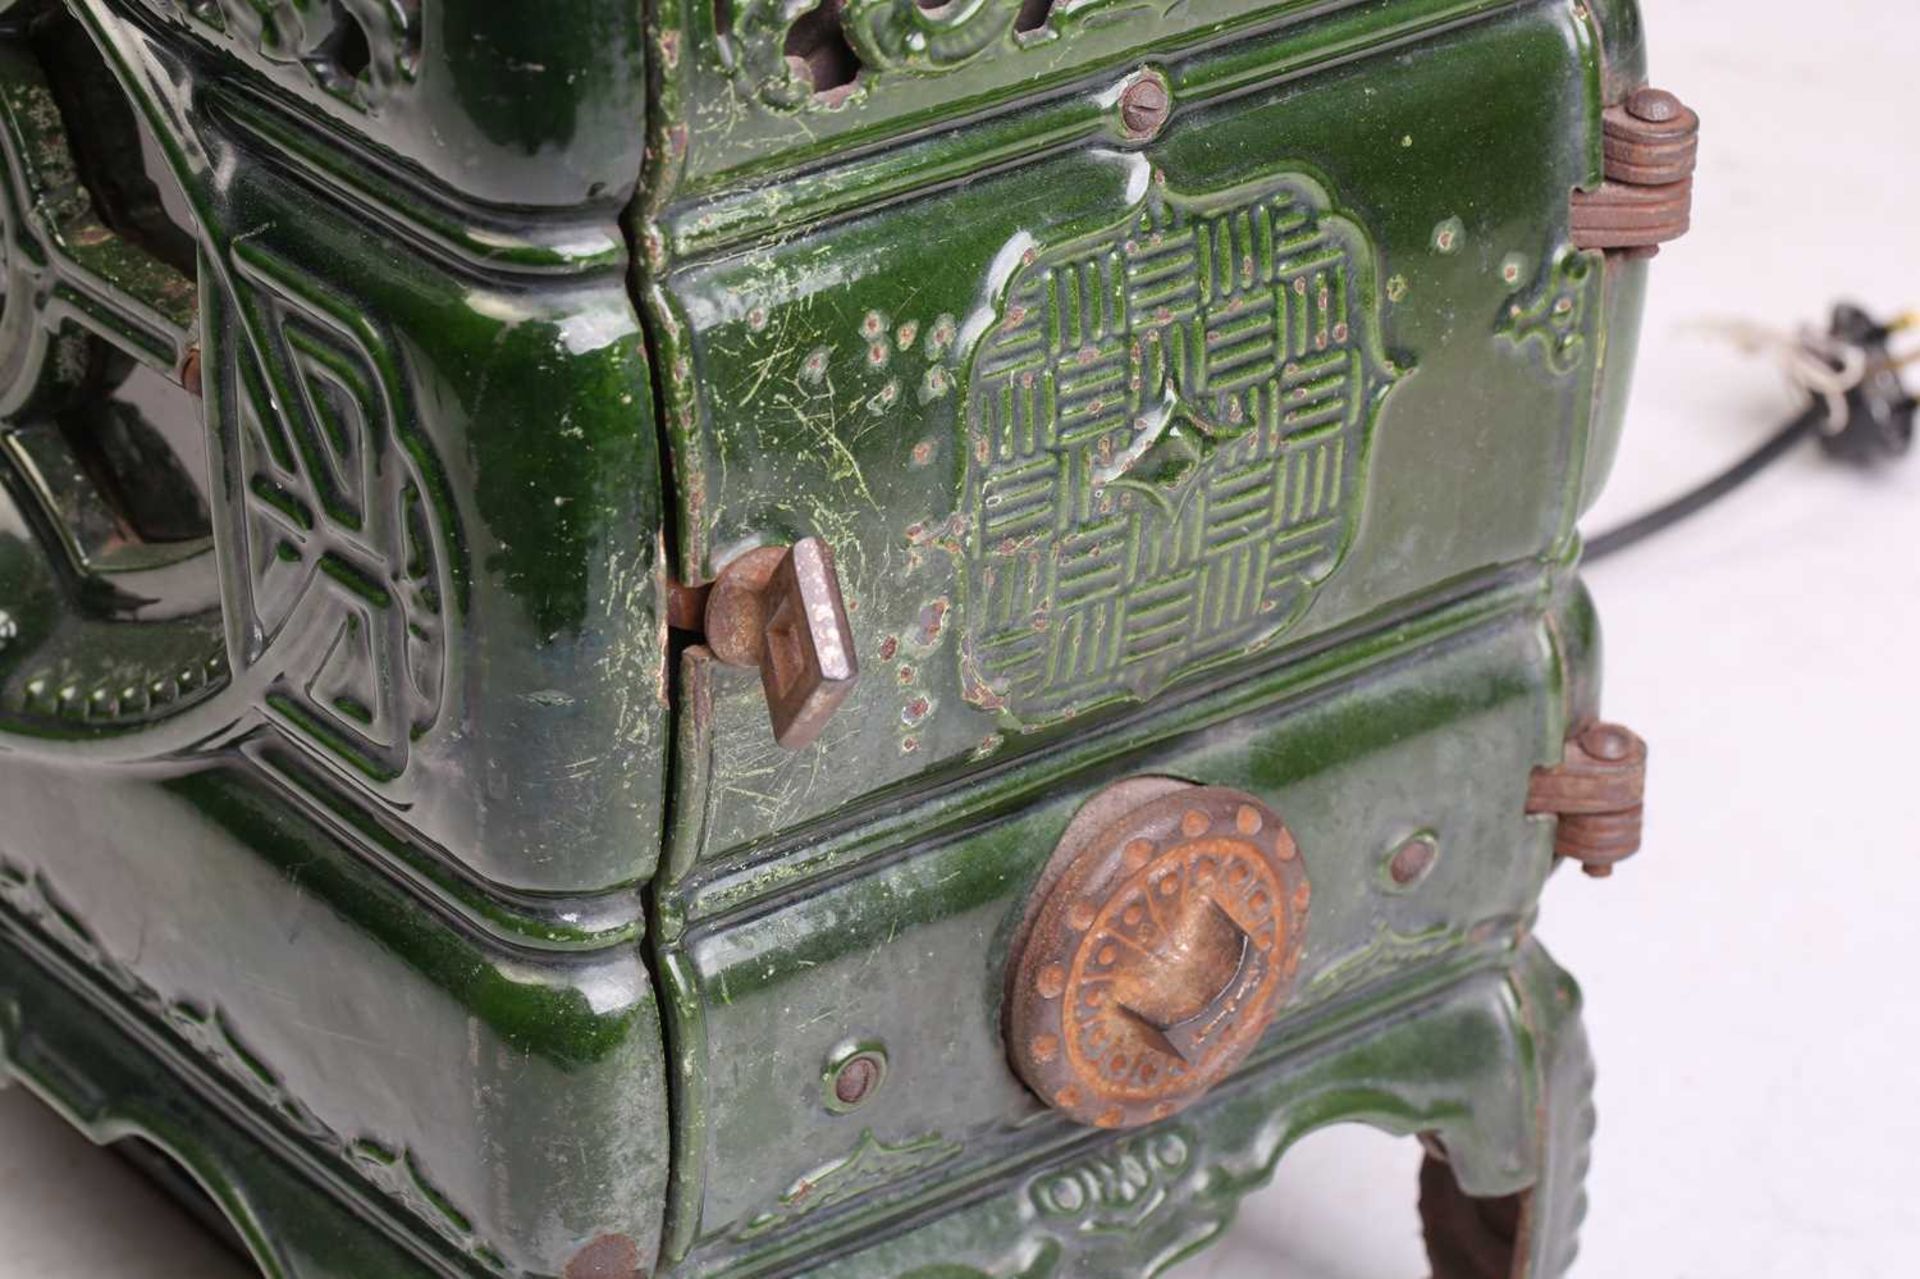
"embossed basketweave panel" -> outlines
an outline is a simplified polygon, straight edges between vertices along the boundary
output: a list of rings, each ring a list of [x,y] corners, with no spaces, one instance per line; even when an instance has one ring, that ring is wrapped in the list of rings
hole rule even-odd
[[[1029,248],[1007,287],[998,317],[976,351],[969,385],[967,693],[978,704],[1042,722],[1118,696],[1144,697],[1207,660],[1266,642],[1293,623],[1337,565],[1356,525],[1370,426],[1395,373],[1379,352],[1372,250],[1360,227],[1335,213],[1316,182],[1290,174],[1203,196],[1172,193],[1156,173],[1145,197],[1110,228],[1058,245]]]

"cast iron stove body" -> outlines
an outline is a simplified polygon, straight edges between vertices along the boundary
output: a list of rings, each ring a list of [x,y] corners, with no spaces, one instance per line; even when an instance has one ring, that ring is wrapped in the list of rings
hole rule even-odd
[[[1576,577],[1577,525],[1614,453],[1652,247],[1685,229],[1695,118],[1644,83],[1641,26],[1630,0],[1195,0],[1182,4],[717,0],[501,5],[474,0],[22,0],[0,4],[5,282],[0,381],[0,1064],[92,1135],[187,1175],[271,1276],[1105,1276],[1154,1273],[1219,1232],[1293,1139],[1340,1120],[1425,1138],[1428,1243],[1442,1275],[1558,1276],[1570,1262],[1592,1117],[1576,989],[1531,936],[1537,899],[1557,859],[1603,872],[1637,843],[1644,747],[1598,717],[1596,621]]]

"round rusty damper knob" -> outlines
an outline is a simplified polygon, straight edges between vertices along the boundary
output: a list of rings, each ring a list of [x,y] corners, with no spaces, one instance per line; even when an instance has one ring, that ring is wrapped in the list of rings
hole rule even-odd
[[[1158,778],[1136,778],[1110,788],[1090,801],[1067,828],[1039,884],[1010,965],[1006,1029],[1012,1061],[1021,1078],[1048,1104],[1079,1122],[1109,1128],[1134,1126],[1167,1117],[1194,1101],[1235,1069],[1257,1043],[1291,986],[1299,964],[1311,891],[1294,839],[1275,811],[1243,792]]]

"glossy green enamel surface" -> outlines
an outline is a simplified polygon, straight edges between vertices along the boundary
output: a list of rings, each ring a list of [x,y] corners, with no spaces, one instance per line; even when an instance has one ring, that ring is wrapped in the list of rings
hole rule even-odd
[[[66,23],[155,142],[152,163],[198,240],[196,279],[157,328],[147,280],[164,266],[132,238],[81,236],[66,206],[19,189],[61,118],[33,95],[58,4],[8,8],[10,263],[122,304],[45,317],[49,332],[126,349],[136,320],[175,338],[150,364],[177,380],[186,347],[197,349],[209,537],[178,552],[215,590],[146,577],[172,615],[149,619],[93,584],[108,574],[63,538],[89,494],[79,468],[22,466],[47,396],[13,398],[0,534],[7,628],[0,656],[0,930],[79,983],[196,1096],[240,1116],[262,1159],[284,1160],[431,1270],[556,1275],[595,1238],[618,1234],[650,1261],[658,1243],[669,1162],[665,1061],[639,895],[659,853],[667,725],[656,557],[662,498],[649,367],[616,217],[640,179],[645,73],[639,12],[604,4],[509,20],[486,5],[89,3],[66,6]],[[213,1170],[286,1247],[296,1246],[278,1182]],[[9,345],[22,377],[60,374],[61,347]],[[118,1087],[101,1077],[101,1131],[144,1126],[108,1104]],[[7,1036],[10,1056],[29,1065],[41,1041],[33,1022]],[[89,207],[44,161],[36,180]]]
[[[1005,953],[1028,890],[1076,807],[1109,780],[1155,772],[1262,794],[1294,825],[1316,889],[1302,991],[1269,1042],[1397,973],[1440,967],[1525,927],[1549,865],[1550,829],[1522,816],[1524,779],[1597,704],[1592,616],[1563,575],[1575,517],[1611,458],[1643,272],[1565,250],[1567,191],[1595,180],[1603,43],[1638,49],[1624,10],[1599,23],[1557,5],[1336,5],[1251,40],[1190,48],[1175,35],[1119,64],[1094,63],[1024,106],[866,150],[903,100],[973,92],[999,71],[971,63],[915,81],[881,71],[842,105],[764,105],[756,129],[818,119],[818,139],[736,162],[754,131],[705,129],[707,33],[693,15],[662,93],[695,127],[657,122],[664,167],[636,221],[676,482],[680,573],[703,581],[744,547],[816,533],[835,543],[866,676],[817,749],[790,755],[766,740],[756,681],[690,650],[681,663],[675,817],[656,917],[682,1103],[668,1254],[693,1271],[758,1273],[851,1247],[863,1226],[926,1210],[908,1186],[994,1186],[1024,1175],[1041,1109],[1005,1068],[999,1026]],[[1170,615],[1207,634],[1156,647],[1125,621],[1180,571],[1244,582],[1233,520],[1253,493],[1262,529],[1320,524],[1297,569],[1255,575],[1241,608],[1199,590]],[[854,1039],[885,1040],[891,1065],[883,1092],[854,1115],[835,1113],[817,1094],[820,1066]],[[978,1273],[1106,1273],[1098,1249],[1047,1250],[1030,1202],[996,1228],[1020,1240]],[[1173,120],[1146,142],[1124,138],[1112,104],[1141,65],[1171,86]],[[1266,386],[1235,379],[1231,344],[1277,302],[1291,359]],[[1403,893],[1383,869],[1396,847],[1424,834],[1441,849],[1434,872]],[[1333,463],[1302,467],[1290,454],[1327,438]],[[1164,529],[1194,540],[1169,570]],[[1144,417],[1156,441],[1129,452]],[[1202,292],[1161,300],[1196,275]]]
[[[1280,1047],[1296,1039],[1295,1024],[1395,971],[1474,948],[1475,938],[1510,937],[1528,917],[1550,864],[1550,828],[1524,816],[1526,776],[1564,735],[1558,658],[1527,608],[1533,596],[1518,591],[1504,609],[1470,608],[1313,671],[1292,666],[1180,707],[1126,731],[1087,735],[1068,759],[996,773],[991,791],[937,821],[920,808],[910,834],[839,853],[860,872],[829,878],[816,862],[809,884],[778,883],[771,875],[712,885],[702,900],[729,908],[685,937],[693,995],[705,1006],[704,1049],[687,1083],[704,1093],[709,1167],[701,1221],[707,1249],[742,1251],[769,1232],[784,1192],[866,1130],[884,1145],[939,1141],[944,1175],[973,1178],[1026,1156],[1018,1132],[1044,1110],[1004,1067],[998,1026],[1008,944],[1026,894],[1075,809],[1099,787],[1125,776],[1156,774],[1278,797],[1315,891],[1297,990],[1269,1041]],[[817,1097],[817,1067],[844,1037],[881,1038],[891,1046],[891,1074],[881,1093],[854,1116],[834,1115]],[[1385,866],[1402,843],[1428,831],[1441,854],[1417,892],[1396,892]],[[794,1017],[804,1007],[832,1015]]]
[[[658,218],[672,251],[652,288],[675,449],[682,573],[707,578],[726,557],[760,541],[826,536],[837,548],[867,677],[826,732],[827,755],[859,745],[860,769],[822,770],[815,755],[779,752],[753,724],[763,714],[752,675],[716,672],[700,821],[681,827],[675,862],[695,862],[829,816],[883,787],[925,784],[968,761],[1040,749],[1059,739],[1047,726],[1134,703],[1243,652],[1309,640],[1567,547],[1602,319],[1599,265],[1563,256],[1567,193],[1593,166],[1589,119],[1597,74],[1589,32],[1558,5],[1355,6],[1269,38],[1185,58],[1147,58],[1167,70],[1176,113],[1163,136],[1144,147],[1116,146],[1104,100],[1113,78],[1049,102],[1041,111],[974,123],[878,156],[851,155],[835,171],[799,175],[777,191],[815,184],[852,208],[803,236],[764,216],[754,240],[703,250],[697,228],[710,216],[727,216],[728,192],[669,203]],[[991,347],[1012,312],[1030,304],[1006,298],[1054,254],[1088,255],[1087,242],[1152,248],[1150,231],[1111,229],[1178,196],[1224,201],[1229,216],[1265,184],[1304,182],[1294,217],[1356,228],[1328,233],[1304,255],[1333,265],[1291,275],[1299,288],[1343,281],[1324,324],[1305,305],[1290,320],[1303,331],[1297,357],[1276,372],[1278,414],[1323,403],[1319,379],[1350,348],[1358,364],[1333,400],[1346,399],[1343,450],[1309,457],[1290,422],[1271,424],[1273,397],[1209,402],[1232,441],[1175,481],[1141,467],[1097,499],[1083,496],[1082,452],[1018,448],[997,431],[996,399],[1015,394],[1065,402],[1079,368],[1108,367],[1104,344],[1156,339],[1151,301],[1132,299],[1130,324],[1083,341],[1062,334],[1052,368],[996,373]],[[965,182],[919,181],[919,190],[855,217],[865,188],[909,173],[939,177],[934,153],[965,156],[967,172],[1002,152],[1026,161]],[[1111,391],[1080,395],[1084,417],[1154,412],[1157,375],[1116,367]],[[1176,660],[1134,656],[1154,643],[1152,614],[1177,631],[1183,599],[1209,636]],[[1244,529],[1264,522],[1332,523],[1321,542],[1286,543],[1249,562]],[[1244,290],[1247,309],[1216,305],[1200,321],[1210,343],[1267,303]],[[1176,526],[1199,548],[1156,574],[1153,559]],[[1008,591],[1010,580],[1036,572],[1066,584]],[[1254,277],[1269,273],[1257,232],[1246,253]],[[1397,53],[1407,34],[1453,28]],[[1277,563],[1302,554],[1296,588]],[[1049,311],[1054,326],[1074,323],[1072,303]],[[1001,131],[1020,129],[1018,148],[995,149]],[[1108,620],[1116,609],[1148,618],[1129,627]],[[1378,41],[1372,57],[1350,60],[1357,42]],[[1214,388],[1179,387],[1183,407]],[[1152,264],[1132,278],[1195,268]]]
[[[44,0],[0,6],[8,287],[0,332],[0,1057],[99,1141],[142,1135],[193,1172],[274,1276],[831,1274],[928,1278],[1151,1274],[1211,1237],[1295,1137],[1337,1120],[1440,1135],[1472,1194],[1537,1190],[1532,1276],[1569,1262],[1591,1113],[1575,990],[1529,938],[1554,828],[1524,812],[1528,778],[1597,707],[1598,631],[1573,571],[1575,517],[1603,479],[1619,426],[1646,269],[1567,248],[1567,194],[1597,179],[1599,107],[1643,74],[1633,6],[1504,0],[1303,0],[1061,4],[1031,32],[1014,4],[850,0],[841,10],[852,88],[814,94],[786,58],[790,28],[819,20],[764,0],[505,6],[442,0]],[[1244,1072],[1195,1109],[1135,1134],[1097,1135],[1052,1117],[1008,1068],[999,1030],[1008,950],[1032,885],[1073,813],[1106,783],[1147,773],[1248,790],[1278,810],[1296,835],[1314,898],[1297,992]],[[776,748],[758,680],[665,628],[667,579],[705,583],[741,551],[813,534],[833,544],[864,674],[818,746]],[[60,10],[145,133],[125,150],[193,238],[185,258],[101,219],[78,184],[34,30]],[[134,535],[89,450],[145,388],[191,417],[203,510],[170,541]],[[888,1064],[870,1098],[835,1100],[832,1067],[864,1049]],[[1143,80],[1166,86],[1171,119],[1132,129],[1118,101]],[[1386,865],[1409,839],[1438,850],[1425,876],[1396,884]]]
[[[1563,1274],[1573,1261],[1572,1232],[1586,1210],[1581,1181],[1593,1131],[1592,1064],[1578,1016],[1579,991],[1536,944],[1531,942],[1450,971],[1446,987],[1403,986],[1395,999],[1354,1006],[1346,1016],[1311,1021],[1288,1052],[1286,1069],[1253,1070],[1177,1120],[1128,1137],[1095,1139],[1064,1126],[1024,1133],[1027,1156],[1004,1191],[865,1250],[826,1256],[811,1273],[835,1276],[912,1276],[918,1279],[1041,1279],[1158,1273],[1213,1240],[1231,1222],[1240,1199],[1266,1182],[1290,1143],[1331,1122],[1362,1122],[1396,1134],[1429,1133],[1445,1143],[1459,1178],[1477,1194],[1497,1194],[1532,1185],[1541,1224],[1520,1262],[1530,1274]],[[850,1174],[831,1164],[819,1171],[823,1188]],[[929,1178],[907,1172],[900,1179],[926,1194]],[[933,1184],[951,1173],[936,1161]]]
[[[540,1273],[603,1230],[651,1228],[643,1196],[664,1174],[658,1132],[660,1059],[650,980],[632,945],[584,956],[505,954],[446,905],[433,911],[288,805],[283,791],[237,769],[205,769],[148,781],[104,782],[14,762],[3,774],[9,849],[0,863],[0,932],[25,938],[97,1000],[123,1003],[130,1036],[148,1052],[168,1050],[251,1120],[254,1139],[278,1157],[316,1162],[363,1205],[394,1200],[445,1250],[495,1271]],[[131,853],[125,831],[144,832]],[[625,1212],[607,1205],[639,1197]],[[8,1047],[30,1057],[30,1041]]]

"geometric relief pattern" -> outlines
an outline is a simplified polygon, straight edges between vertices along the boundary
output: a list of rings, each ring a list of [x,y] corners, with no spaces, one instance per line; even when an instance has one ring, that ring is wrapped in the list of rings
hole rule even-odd
[[[897,82],[941,76],[979,60],[1011,67],[1023,56],[1044,62],[1083,31],[1091,33],[1138,16],[1132,0],[1079,0],[1050,7],[1042,29],[1029,28],[1022,20],[1033,16],[1031,0],[970,0],[962,5],[923,0],[731,0],[729,30],[719,33],[712,51],[715,61],[731,75],[737,91],[779,110],[832,110],[837,95],[814,93],[803,60],[790,56],[790,33],[803,13],[828,10],[862,66],[854,92],[873,93]],[[1186,6],[1169,4],[1153,15],[1162,33],[1170,35],[1195,23]]]
[[[1586,254],[1568,248],[1555,258],[1533,297],[1526,302],[1510,301],[1497,331],[1517,346],[1535,345],[1541,351],[1548,368],[1555,374],[1567,375],[1576,371],[1584,360],[1588,327],[1586,318],[1596,279]]]
[[[1028,250],[1006,289],[998,318],[976,349],[969,385],[967,697],[1040,722],[1116,696],[1147,697],[1186,669],[1269,640],[1297,618],[1338,563],[1357,523],[1371,422],[1397,374],[1378,352],[1372,248],[1357,225],[1333,213],[1316,183],[1294,174],[1196,198],[1167,192],[1157,173],[1145,199],[1111,227],[1054,247]]]
[[[235,536],[234,609],[239,652],[249,667],[273,663],[265,701],[285,722],[376,780],[390,780],[404,771],[411,742],[432,725],[440,712],[445,671],[444,535],[433,515],[431,496],[438,491],[421,441],[396,438],[398,392],[366,341],[285,264],[252,251],[233,260],[241,332],[233,332],[236,388],[225,453],[242,536]]]
[[[424,35],[420,0],[149,0],[166,19],[177,21],[179,10],[198,22],[201,31],[243,56],[252,55],[271,66],[300,67],[309,83],[362,112],[376,110],[419,76]]]

